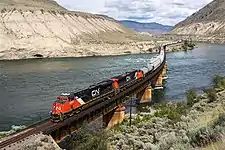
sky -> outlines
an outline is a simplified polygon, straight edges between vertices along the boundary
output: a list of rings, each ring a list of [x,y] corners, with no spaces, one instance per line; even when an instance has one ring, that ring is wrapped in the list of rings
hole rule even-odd
[[[107,15],[115,19],[120,20],[131,20],[141,22],[155,22],[160,23],[166,25],[174,25],[192,14],[213,0],[55,0],[61,5],[69,10],[88,12],[96,14],[102,14]]]

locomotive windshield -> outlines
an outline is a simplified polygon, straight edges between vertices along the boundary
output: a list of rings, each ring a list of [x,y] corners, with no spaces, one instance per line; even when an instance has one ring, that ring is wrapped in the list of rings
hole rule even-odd
[[[64,101],[68,100],[68,97],[64,96],[62,98],[63,102]]]

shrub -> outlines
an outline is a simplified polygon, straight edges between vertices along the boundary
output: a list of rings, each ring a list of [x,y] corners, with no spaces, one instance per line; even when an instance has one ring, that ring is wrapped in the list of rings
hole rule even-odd
[[[186,45],[182,45],[182,49],[186,51],[188,50],[188,47]]]
[[[190,140],[190,144],[194,147],[202,147],[207,145],[220,139],[221,139],[221,134],[214,129],[209,126],[204,126],[200,127],[196,129],[194,129],[188,133],[188,136]]]
[[[84,127],[74,136],[72,144],[73,149],[80,150],[106,150],[108,145],[108,134],[106,133],[107,132],[102,130],[98,131],[94,131],[85,127]]]
[[[216,92],[216,90],[212,88],[208,88],[210,89],[205,89],[204,92],[206,93],[209,100],[209,102],[213,102],[216,101],[217,97]]]
[[[193,104],[197,102],[199,99],[197,99],[197,96],[196,89],[192,88],[190,89],[186,92],[187,104],[187,105],[191,107],[192,105],[193,107]]]
[[[215,75],[212,80],[213,87],[216,88],[225,88],[225,77],[223,77],[219,75]]]
[[[189,134],[187,134],[190,140],[190,144],[194,147],[201,147],[206,146],[211,143],[220,140],[224,137],[224,133],[225,129],[224,130],[225,122],[225,113],[221,113],[217,119],[216,119],[211,123],[207,125],[202,126],[198,128],[192,129],[192,130],[187,133]]]
[[[193,40],[187,41],[189,40],[184,40],[184,45],[183,43],[182,47],[184,50],[193,49],[195,45],[192,41]]]
[[[225,125],[225,113],[221,113],[217,119],[213,121],[212,126],[213,127],[220,126],[224,127]]]
[[[154,106],[158,109],[157,110],[154,115],[154,116],[159,117],[166,117],[176,122],[181,120],[181,116],[185,114],[186,114],[187,106],[185,103],[178,103],[176,104],[157,104],[157,106]]]

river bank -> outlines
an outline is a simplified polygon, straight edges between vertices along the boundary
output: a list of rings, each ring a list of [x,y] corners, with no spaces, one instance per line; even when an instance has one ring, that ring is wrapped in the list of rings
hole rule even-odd
[[[225,79],[223,78],[222,87],[214,89],[212,88],[205,90],[204,94],[197,96],[192,90],[188,95],[188,99],[187,103],[171,103],[161,104],[155,108],[155,113],[150,115],[138,115],[131,121],[133,122],[131,126],[129,126],[129,121],[125,120],[122,124],[115,127],[110,134],[109,142],[111,140],[111,149],[144,149],[165,150],[167,149],[174,150],[199,149],[206,148],[210,149],[210,147],[213,143],[214,148],[218,146],[213,142],[220,142],[220,146],[224,144],[223,141],[225,130],[224,131],[225,119],[225,94],[224,85]]]
[[[88,150],[92,148],[96,149],[123,150],[131,149],[134,150],[186,150],[190,150],[194,149],[201,150],[221,149],[225,144],[224,140],[225,134],[225,77],[215,76],[213,79],[213,87],[205,89],[201,95],[196,95],[196,90],[192,89],[187,91],[187,102],[170,102],[154,105],[149,111],[149,113],[135,115],[132,119],[131,126],[128,117],[122,123],[117,125],[108,131],[89,131],[86,129],[82,130],[81,133],[76,135],[71,149],[83,149]]]
[[[225,40],[224,36],[211,36],[195,35],[190,35],[174,34],[165,34],[163,35],[158,35],[154,37],[155,39],[166,40],[179,40],[181,39],[186,40],[190,40],[190,38],[193,42],[197,43],[201,43],[216,44],[225,44]]]
[[[38,52],[32,52],[28,50],[17,48],[12,48],[9,54],[0,53],[0,60],[18,60],[23,59],[44,58],[60,58],[77,57],[81,57],[104,56],[117,56],[133,54],[157,53],[161,44],[171,43],[171,41],[161,41],[157,42],[151,41],[143,41],[141,42],[132,42],[110,43],[96,43],[82,42],[75,44],[73,48],[68,49],[66,48],[62,50],[56,50],[54,53],[50,51]],[[168,47],[166,51],[168,52],[183,51],[187,50],[184,46],[186,44],[182,43],[172,45],[168,46]],[[189,50],[193,49],[193,46],[192,48],[188,47],[188,51]]]

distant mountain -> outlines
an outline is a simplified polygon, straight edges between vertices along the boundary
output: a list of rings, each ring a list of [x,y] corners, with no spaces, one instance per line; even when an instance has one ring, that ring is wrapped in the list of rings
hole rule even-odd
[[[149,32],[154,34],[158,34],[167,32],[173,28],[173,26],[164,25],[157,23],[154,22],[150,23],[142,23],[134,21],[124,20],[119,21],[120,23],[129,28],[137,32]]]

